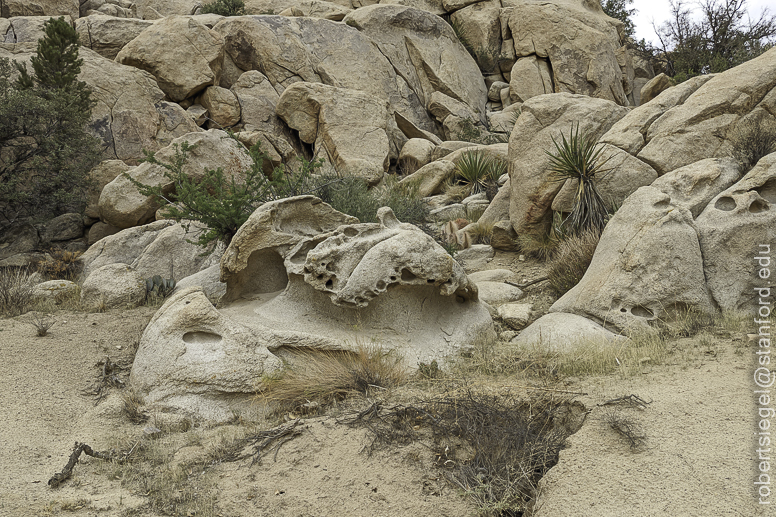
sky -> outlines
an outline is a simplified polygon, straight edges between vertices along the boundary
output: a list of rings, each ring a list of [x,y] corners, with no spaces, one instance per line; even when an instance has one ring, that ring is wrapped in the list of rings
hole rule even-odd
[[[655,25],[659,27],[663,22],[668,20],[670,16],[670,9],[668,0],[636,0],[628,7],[637,9],[638,12],[632,17],[635,27],[635,40],[639,42],[642,38],[657,44],[657,38],[652,27],[652,21],[655,20]],[[773,0],[749,0],[745,3],[752,18],[758,17],[763,8],[768,7],[769,13],[772,15],[776,14],[776,2]],[[695,3],[691,0],[688,0],[684,3],[689,7]]]

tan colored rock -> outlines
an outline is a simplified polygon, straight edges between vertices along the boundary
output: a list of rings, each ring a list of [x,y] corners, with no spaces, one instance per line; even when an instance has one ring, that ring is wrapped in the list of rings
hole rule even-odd
[[[235,94],[229,90],[218,86],[209,86],[204,91],[197,99],[198,103],[208,111],[210,120],[208,122],[208,127],[216,129],[225,129],[233,126],[240,122],[241,110],[240,104]]]
[[[219,83],[223,59],[224,41],[222,36],[189,16],[170,16],[151,25],[125,46],[116,57],[117,62],[146,70],[154,76],[161,89],[174,101],[180,101],[197,93],[210,85]],[[170,53],[169,48],[175,48],[176,52]]]
[[[379,4],[387,4],[407,6],[426,11],[436,15],[442,15],[447,13],[447,11],[444,7],[441,0],[380,0]],[[360,3],[360,0],[356,0],[354,3]]]
[[[517,235],[508,219],[499,221],[493,224],[490,240],[490,244],[494,249],[498,250],[516,252],[521,250],[517,239]]]
[[[0,16],[4,18],[8,18],[24,16],[45,16],[46,19],[60,15],[65,15],[73,19],[79,18],[79,0],[4,0],[0,5]]]
[[[699,88],[683,103],[670,109],[651,124],[646,132],[646,145],[636,156],[649,164],[661,175],[701,159],[727,156],[730,150],[728,135],[733,130],[744,115],[757,111],[772,113],[776,110],[776,95],[773,91],[776,86],[776,49],[772,49],[760,56],[734,68],[714,76]]]
[[[194,15],[197,11],[197,7],[202,5],[202,0],[134,0],[136,7],[138,17],[149,20],[153,20],[178,15]]]
[[[297,0],[294,5],[279,12],[277,15],[321,18],[333,21],[340,21],[353,10],[331,2],[318,0]]]
[[[548,60],[554,79],[553,91],[587,95],[612,101],[623,106],[629,104],[623,86],[622,72],[618,60],[618,52],[622,45],[618,30],[618,23],[604,14],[596,4],[577,0],[558,2],[535,2],[527,0],[509,0],[502,2],[501,23],[504,40],[513,39],[515,57],[519,58],[534,55]]]
[[[512,102],[524,102],[529,99],[538,95],[554,93],[550,69],[547,60],[532,55],[517,59],[511,71],[510,77],[509,90],[510,98]]]
[[[100,221],[98,221],[89,228],[87,244],[91,247],[95,243],[108,236],[118,233],[121,229],[109,225]]]
[[[268,350],[268,346],[277,347],[278,343],[262,332],[256,332],[233,321],[216,310],[199,287],[192,287],[173,294],[157,312],[144,331],[134,360],[130,376],[131,385],[143,394],[146,403],[176,411],[213,422],[224,422],[232,418],[234,403],[246,403],[255,396],[256,382],[282,367],[282,362]]]
[[[7,43],[33,43],[37,44],[37,41],[45,36],[44,25],[50,18],[49,16],[18,16],[8,20],[9,25],[4,34],[4,41]]]
[[[610,130],[602,136],[599,142],[613,145],[635,156],[646,146],[645,133],[652,123],[659,118],[670,109],[681,104],[706,82],[710,80],[712,76],[697,76],[665,91],[651,102],[630,111],[624,117],[614,124]]]
[[[604,160],[603,171],[596,179],[596,185],[604,201],[612,207],[622,206],[623,201],[640,187],[650,185],[658,178],[657,173],[645,163],[622,150],[609,144],[602,144],[601,160]],[[553,201],[551,210],[562,212],[571,212],[579,184],[578,180],[567,180]]]
[[[417,96],[424,107],[430,105],[432,92],[441,92],[459,100],[473,112],[481,123],[485,123],[485,103],[487,91],[478,66],[459,41],[451,27],[440,18],[427,12],[407,7],[390,5],[373,5],[353,11],[343,20],[368,36],[387,58]]]
[[[452,161],[446,160],[437,160],[425,165],[413,173],[401,180],[398,184],[411,185],[417,189],[418,196],[425,197],[440,193],[443,185],[446,180],[454,175],[456,167]]]
[[[294,82],[321,83],[338,87],[359,90],[377,99],[389,101],[391,112],[399,112],[417,127],[435,133],[435,127],[418,96],[396,72],[392,65],[367,36],[350,26],[321,19],[262,16],[225,18],[213,28],[224,36],[226,52],[240,70],[261,70],[279,94]],[[399,141],[393,135],[396,156],[400,148]]]
[[[691,213],[686,209],[673,204],[667,195],[652,187],[642,187],[629,197],[607,224],[597,247],[591,263],[581,281],[552,305],[550,312],[572,313],[588,318],[609,328],[628,333],[650,329],[651,324],[658,320],[667,321],[689,310],[712,314],[715,310],[706,285],[703,257]]]
[[[500,187],[498,192],[486,210],[480,217],[478,221],[484,224],[495,224],[501,221],[509,220],[509,213],[511,189],[511,183],[508,178],[505,184]]]
[[[498,309],[498,315],[507,326],[515,330],[521,330],[527,326],[531,318],[533,306],[531,304],[519,303],[508,303],[501,305]]]
[[[77,297],[80,289],[77,283],[66,280],[52,280],[40,283],[34,286],[32,290],[31,297],[36,303],[51,301],[55,303],[60,303],[63,299]]]
[[[756,166],[739,181],[715,197],[696,219],[703,257],[704,270],[711,294],[720,309],[745,312],[756,316],[764,303],[773,300],[770,288],[774,280],[767,276],[763,269],[773,272],[773,247],[776,242],[776,152],[760,159]],[[766,314],[763,309],[758,315]]]
[[[709,158],[677,169],[660,177],[650,185],[655,188],[670,196],[672,203],[687,209],[697,218],[715,196],[733,185],[740,177],[739,165],[731,158]]]
[[[552,202],[562,186],[550,172],[550,162],[546,151],[555,150],[553,139],[560,142],[562,134],[568,137],[572,126],[596,139],[627,113],[627,109],[610,101],[579,95],[560,93],[533,97],[523,104],[521,114],[511,134],[509,145],[509,173],[511,182],[510,205],[510,220],[517,234],[543,232],[550,223],[550,211]]]
[[[221,167],[227,176],[243,177],[252,162],[243,146],[229,138],[227,134],[219,130],[210,130],[206,132],[189,133],[174,140],[172,144],[157,152],[156,158],[163,163],[169,163],[175,154],[175,146],[187,141],[194,148],[190,150],[183,172],[193,178],[201,178],[204,174],[205,169],[216,169]],[[153,221],[158,206],[152,197],[142,195],[127,177],[121,175],[105,186],[102,191],[99,201],[100,216],[104,222],[120,228],[128,228]],[[146,185],[155,186],[162,186],[166,193],[171,192],[174,186],[173,182],[164,175],[164,169],[160,166],[146,162],[128,171],[132,178]]]
[[[672,81],[666,74],[661,73],[648,81],[640,90],[640,99],[642,104],[650,101],[667,89],[672,86]]]
[[[117,177],[132,168],[120,160],[104,160],[90,171],[89,176],[93,183],[92,187],[89,190],[87,200],[87,206],[84,212],[86,216],[97,219],[100,217],[99,206],[99,198],[103,188]]]
[[[595,322],[578,315],[555,312],[545,315],[534,322],[510,342],[530,348],[535,347],[548,352],[561,353],[570,353],[576,350],[595,345],[599,348],[607,344],[613,348],[619,348],[628,343],[628,339],[623,336],[613,333]]]
[[[422,167],[426,165],[431,161],[431,157],[435,147],[434,143],[428,140],[419,138],[413,138],[408,140],[402,148],[399,157],[399,165],[402,169],[402,173],[408,175],[412,174]]]
[[[95,270],[86,278],[81,289],[81,304],[88,310],[102,310],[118,308],[134,308],[144,303],[146,295],[145,280],[129,265],[116,263],[106,265]]]
[[[299,131],[299,136],[302,141],[313,145],[316,158],[323,158],[333,165],[338,174],[362,177],[372,184],[379,182],[388,168],[390,155],[389,126],[394,120],[389,115],[388,104],[361,91],[333,87],[317,83],[298,82],[285,89],[278,102],[277,113],[290,127]]]
[[[113,60],[122,48],[153,23],[146,20],[121,18],[99,14],[79,18],[75,23],[75,27],[80,39],[81,45],[89,48],[106,58]]]
[[[502,41],[501,36],[500,18],[501,4],[500,0],[488,0],[478,1],[453,12],[450,16],[451,23],[456,24],[460,32],[464,34],[466,41],[473,51],[475,60],[482,71],[487,72],[498,70],[498,60],[501,50]]]
[[[477,284],[479,295],[483,302],[495,307],[499,306],[503,304],[515,302],[523,298],[524,292],[517,287],[500,281],[479,281]]]

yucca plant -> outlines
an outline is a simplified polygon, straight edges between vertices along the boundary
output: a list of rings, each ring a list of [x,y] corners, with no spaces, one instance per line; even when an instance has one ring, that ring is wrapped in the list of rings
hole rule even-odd
[[[553,138],[553,142],[556,148],[555,152],[545,151],[549,155],[551,166],[551,171],[560,182],[569,179],[578,181],[577,189],[573,206],[571,212],[564,222],[567,232],[572,235],[578,235],[586,230],[602,231],[607,223],[608,209],[596,186],[597,176],[605,172],[604,167],[607,161],[601,157],[603,148],[598,146],[589,134],[579,132],[579,123],[575,128],[573,124],[568,139],[561,133],[562,140],[560,144]]]
[[[500,159],[496,159],[478,150],[463,152],[456,165],[456,177],[458,183],[469,187],[471,194],[475,194],[486,191],[489,185],[496,185],[500,176],[506,173],[506,163]]]

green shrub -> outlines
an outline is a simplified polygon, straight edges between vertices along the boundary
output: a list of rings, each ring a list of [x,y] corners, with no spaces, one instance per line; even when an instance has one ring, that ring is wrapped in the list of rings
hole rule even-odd
[[[569,139],[562,135],[562,140],[560,144],[553,138],[556,152],[545,151],[550,158],[551,170],[558,181],[565,181],[570,179],[579,181],[572,210],[564,224],[569,235],[577,235],[589,229],[600,232],[605,226],[608,219],[608,208],[596,186],[597,175],[605,172],[603,168],[607,160],[601,158],[602,147],[598,147],[590,135],[579,133],[579,124],[575,129],[572,123]]]
[[[468,186],[471,194],[475,194],[486,191],[489,187],[496,185],[500,176],[507,172],[507,168],[506,163],[502,160],[491,156],[481,151],[464,151],[457,162],[455,171],[457,183]]]
[[[36,55],[31,58],[33,74],[29,74],[25,64],[14,63],[18,78],[11,82],[14,69],[11,60],[0,58],[0,181],[0,219],[9,224],[21,217],[46,218],[73,211],[79,211],[85,206],[86,192],[91,184],[88,173],[99,160],[100,147],[98,139],[89,134],[86,128],[90,121],[93,103],[89,86],[76,79],[83,61],[78,58],[78,34],[64,19],[50,18],[44,25],[44,37],[39,40]]]
[[[245,5],[243,0],[214,0],[216,1],[203,5],[201,12],[203,14],[207,14],[211,13],[223,16],[241,16],[245,15]]]
[[[776,151],[776,119],[763,117],[756,121],[749,120],[738,124],[732,134],[730,139],[732,147],[731,154],[740,164],[741,170],[745,173],[752,169],[761,158]]]
[[[165,207],[165,217],[181,222],[186,230],[190,230],[190,221],[200,222],[208,228],[199,234],[196,243],[207,248],[216,241],[221,241],[228,245],[234,235],[256,208],[269,201],[309,193],[311,173],[322,165],[320,161],[309,162],[305,159],[297,172],[282,166],[275,168],[270,179],[263,173],[263,163],[269,158],[257,143],[248,150],[253,163],[245,174],[245,180],[226,175],[221,168],[206,171],[201,180],[193,180],[183,172],[184,166],[193,147],[186,142],[179,145],[173,143],[174,153],[171,163],[163,163],[157,160],[154,154],[146,151],[144,161],[163,167],[166,178],[176,187],[173,193],[168,193],[160,186],[150,186],[140,183],[125,173],[141,194],[154,197],[159,204]]]
[[[601,235],[594,230],[587,230],[578,235],[570,236],[559,244],[552,260],[549,265],[547,275],[550,286],[557,295],[561,296],[579,283],[589,266]]]

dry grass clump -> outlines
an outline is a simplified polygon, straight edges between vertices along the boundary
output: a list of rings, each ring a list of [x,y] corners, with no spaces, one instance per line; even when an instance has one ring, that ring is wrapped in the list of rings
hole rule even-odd
[[[395,444],[406,444],[421,439],[432,439],[437,468],[442,469],[449,481],[463,490],[478,503],[482,516],[522,515],[535,495],[538,480],[555,464],[568,436],[577,431],[584,420],[585,411],[583,406],[566,397],[559,397],[554,394],[542,394],[520,397],[511,392],[494,393],[468,386],[452,386],[440,395],[413,405],[386,407],[378,403],[344,420],[347,424],[367,427],[375,436],[370,450]]]
[[[48,252],[51,259],[43,261],[38,264],[38,271],[45,277],[49,279],[76,281],[83,269],[83,265],[79,260],[82,254],[81,252],[72,252],[61,249],[53,249]]]
[[[601,235],[599,231],[588,229],[575,236],[570,236],[559,244],[549,264],[547,275],[550,286],[560,297],[580,282],[589,266]]]
[[[400,356],[392,351],[385,351],[376,346],[361,346],[354,352],[324,351],[306,351],[295,355],[293,363],[275,376],[265,378],[262,398],[273,405],[275,412],[298,411],[309,412],[356,394],[365,394],[374,389],[386,389],[400,385],[406,380],[407,373]]]
[[[752,169],[761,158],[776,151],[776,120],[770,117],[763,117],[756,121],[748,120],[737,125],[730,138],[732,147],[731,154],[738,162],[744,174]]]
[[[491,236],[492,236],[494,223],[492,222],[488,223],[481,221],[477,221],[479,222],[469,225],[466,231],[471,237],[472,244],[490,244]]]
[[[145,403],[144,398],[133,390],[127,390],[122,393],[122,413],[132,424],[138,424],[146,422],[149,418],[142,409]]]
[[[27,312],[32,304],[32,293],[34,285],[31,278],[32,274],[28,268],[24,267],[5,267],[0,269],[0,315],[13,317]]]
[[[635,452],[641,450],[646,444],[646,435],[640,422],[635,418],[627,415],[619,408],[610,407],[605,410],[602,416],[602,421],[623,438],[628,444],[631,450]]]

